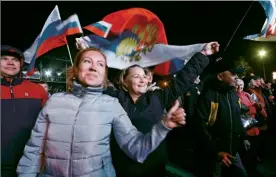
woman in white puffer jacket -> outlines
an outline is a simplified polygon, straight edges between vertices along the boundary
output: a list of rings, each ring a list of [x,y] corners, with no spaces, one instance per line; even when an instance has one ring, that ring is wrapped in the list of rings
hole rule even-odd
[[[90,48],[79,52],[76,57],[74,65],[68,72],[68,84],[72,87],[72,91],[67,93],[59,93],[53,94],[40,113],[32,132],[30,139],[27,143],[24,150],[24,154],[19,163],[17,170],[18,176],[31,177],[37,176],[44,177],[50,177],[54,176],[65,177],[112,177],[116,176],[112,163],[110,152],[110,134],[112,129],[121,149],[131,158],[142,163],[151,152],[155,150],[164,139],[169,131],[179,125],[185,124],[185,114],[183,109],[179,107],[178,101],[163,119],[153,127],[151,132],[145,135],[139,132],[131,123],[126,113],[116,98],[111,97],[102,93],[105,87],[105,83],[107,76],[107,67],[105,55],[100,51],[94,48]]]

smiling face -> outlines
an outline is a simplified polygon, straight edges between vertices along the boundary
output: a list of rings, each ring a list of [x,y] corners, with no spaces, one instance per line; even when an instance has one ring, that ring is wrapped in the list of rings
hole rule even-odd
[[[239,79],[237,79],[237,90],[238,92],[242,92],[244,88],[244,84],[243,80]]]
[[[145,72],[143,68],[136,66],[134,67],[129,69],[129,70],[124,80],[124,84],[130,94],[140,95],[146,92],[147,91],[148,81],[149,83],[148,77]]]
[[[104,82],[106,75],[106,60],[105,58],[100,52],[91,50],[83,53],[80,59],[79,63],[77,76],[78,80],[82,85],[87,86],[100,86],[104,84]]]
[[[1,75],[14,76],[18,74],[19,74],[21,65],[21,63],[19,59],[13,56],[9,56],[5,55],[3,56],[1,56],[1,63],[0,67]]]

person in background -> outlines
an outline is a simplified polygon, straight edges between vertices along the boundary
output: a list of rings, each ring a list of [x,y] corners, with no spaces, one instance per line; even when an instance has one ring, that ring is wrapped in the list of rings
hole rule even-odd
[[[251,125],[254,127],[249,127],[249,128],[246,133],[247,133],[247,139],[249,140],[250,144],[250,149],[245,151],[241,150],[242,154],[242,159],[249,176],[250,177],[256,177],[260,176],[260,174],[257,170],[257,158],[259,146],[259,135],[260,133],[258,128],[257,125]],[[243,91],[244,87],[244,81],[238,78],[237,83],[237,93],[240,99],[241,105],[242,105],[242,109],[241,113],[245,118],[254,119],[256,120],[256,116],[257,112],[261,114],[260,111],[261,111],[256,103],[254,102],[249,93]]]
[[[153,81],[153,75],[152,71],[148,68],[144,68],[145,72],[146,76],[147,74],[148,82],[148,86],[147,90],[150,91],[151,91],[162,89],[158,86],[156,86],[156,82],[152,83]]]
[[[234,68],[234,62],[223,59],[215,63],[212,75],[209,76],[207,80],[205,80],[204,87],[202,93],[199,97],[196,107],[195,114],[193,118],[195,131],[198,139],[198,148],[196,149],[198,157],[198,166],[197,175],[206,177],[213,176],[247,177],[247,173],[242,163],[238,152],[242,144],[248,148],[249,148],[250,144],[248,140],[246,140],[246,134],[241,121],[239,98],[236,93],[235,88],[235,79],[237,74],[245,70],[241,68]]]
[[[30,138],[24,149],[24,155],[18,164],[17,171],[20,177],[34,177],[38,175],[42,177],[52,177],[56,176],[73,177],[78,177],[82,176],[91,177],[116,177],[110,153],[110,136],[112,129],[120,148],[131,158],[139,163],[143,163],[149,154],[156,149],[165,138],[167,134],[171,129],[185,124],[185,114],[183,109],[179,107],[179,103],[177,100],[165,116],[161,115],[162,118],[155,124],[147,134],[142,134],[132,125],[130,120],[117,98],[103,94],[103,90],[107,87],[107,63],[105,55],[99,50],[95,48],[88,48],[81,51],[77,54],[73,65],[68,71],[67,83],[73,88],[71,92],[56,93],[52,95],[43,108],[38,117]]]
[[[22,69],[24,62],[24,57],[22,52],[18,49],[14,47],[5,45],[1,45],[1,63],[0,67],[1,75],[1,177],[16,177],[16,167],[23,152],[24,147],[30,135],[38,114],[49,97],[43,88],[37,84],[31,82],[22,78]]]
[[[45,82],[39,82],[38,84],[42,86],[44,88],[48,95],[49,98],[51,95],[49,91],[49,85]]]
[[[219,48],[219,44],[216,42],[211,42],[206,44],[202,51],[194,54],[194,55],[180,72],[173,78],[171,82],[166,88],[153,91],[148,90],[148,85],[151,80],[148,76],[144,68],[138,65],[131,66],[123,71],[120,77],[120,83],[121,87],[118,91],[112,88],[108,88],[105,93],[111,96],[118,98],[125,111],[127,112],[133,125],[141,132],[146,133],[152,129],[153,125],[160,121],[160,117],[164,114],[165,110],[168,110],[176,99],[180,96],[184,95],[188,89],[194,82],[195,79],[201,74],[203,70],[209,63],[209,59],[207,56],[218,52]],[[120,149],[116,142],[112,141],[111,144],[111,149],[112,157],[117,175],[120,177],[150,177],[155,176],[162,177],[166,177],[166,170],[165,166],[168,161],[166,141],[162,142],[160,146],[153,152],[148,157],[143,164],[138,163],[127,157]]]
[[[267,82],[262,81],[262,88],[263,94],[265,101],[267,109],[268,115],[268,117],[267,122],[269,135],[273,134],[273,132],[275,128],[273,125],[275,120],[275,113],[276,107],[274,99],[273,90],[271,87],[271,83],[266,81]]]
[[[269,105],[269,104],[263,92],[262,83],[263,85],[263,79],[259,76],[257,76],[255,75],[250,78],[249,86],[248,93],[250,93],[252,98],[258,105],[260,110],[261,110],[259,115],[258,113],[256,118],[261,126],[258,127],[260,131],[260,146],[258,154],[258,160],[261,161],[262,161],[265,155],[266,150],[268,143],[268,126],[267,124],[269,119],[271,115],[271,111]]]

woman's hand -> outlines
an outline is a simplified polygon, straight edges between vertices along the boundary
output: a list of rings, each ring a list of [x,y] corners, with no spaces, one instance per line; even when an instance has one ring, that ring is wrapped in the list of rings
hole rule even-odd
[[[230,167],[232,163],[233,160],[235,160],[235,157],[230,154],[226,152],[219,152],[218,155],[219,160],[221,164],[227,167]]]
[[[179,101],[177,99],[174,104],[170,109],[163,119],[162,122],[163,120],[164,125],[168,128],[172,129],[182,125],[186,125],[185,118],[186,115],[184,109],[179,107],[180,105]]]
[[[212,55],[218,52],[219,50],[219,46],[220,46],[218,42],[210,42],[206,44],[202,50],[201,53],[207,56],[210,55]]]

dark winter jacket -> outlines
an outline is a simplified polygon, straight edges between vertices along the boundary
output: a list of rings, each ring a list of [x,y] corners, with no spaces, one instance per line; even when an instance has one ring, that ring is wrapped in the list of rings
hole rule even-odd
[[[204,55],[200,53],[196,53],[185,66],[184,69],[179,72],[176,77],[174,77],[169,87],[162,90],[149,91],[143,95],[134,103],[132,99],[126,91],[120,90],[115,90],[112,88],[107,89],[106,93],[114,97],[117,97],[130,118],[134,126],[141,132],[146,133],[150,131],[153,125],[161,119],[165,109],[169,109],[177,98],[182,95],[188,90],[189,86],[193,83],[197,76],[201,74],[203,70],[209,63],[209,59]],[[167,161],[166,146],[164,141],[154,152],[150,154],[144,164],[139,164],[135,162],[130,159],[120,150],[116,144],[112,143],[111,148],[112,155],[113,157],[113,161],[118,177],[127,176],[135,177],[136,176],[157,176],[159,171],[162,175],[166,175],[160,170],[165,168],[165,164]]]
[[[200,128],[197,130],[199,141],[201,143],[200,150],[209,152],[214,157],[216,157],[217,153],[221,151],[230,153],[234,156],[238,151],[240,147],[240,143],[245,139],[245,131],[242,125],[240,113],[241,113],[241,109],[238,97],[233,87],[226,86],[215,77],[205,83],[203,92],[197,103],[194,119],[195,117],[196,125]]]
[[[48,98],[47,94],[43,88],[39,85],[23,79],[21,78],[15,78],[11,79],[1,78],[1,163],[2,171],[13,171],[14,173],[19,160],[22,156],[24,147],[31,134],[31,131],[34,125],[38,114],[42,107],[45,103]]]

